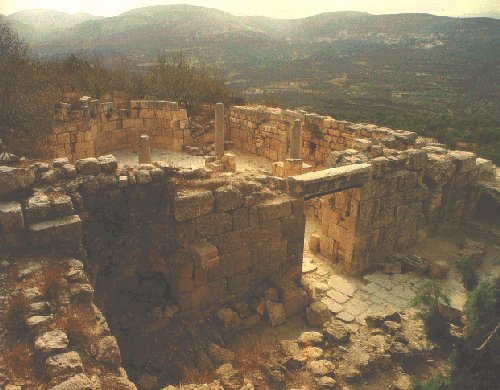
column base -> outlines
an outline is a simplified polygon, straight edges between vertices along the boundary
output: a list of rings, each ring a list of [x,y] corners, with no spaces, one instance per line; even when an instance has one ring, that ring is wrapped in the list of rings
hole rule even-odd
[[[236,166],[235,155],[231,153],[225,153],[220,160],[216,160],[215,157],[207,158],[205,160],[205,167],[210,170],[214,172],[236,172]]]
[[[273,174],[277,176],[285,178],[291,176],[295,176],[314,171],[313,166],[308,164],[304,163],[302,159],[287,159],[283,161],[273,163]]]

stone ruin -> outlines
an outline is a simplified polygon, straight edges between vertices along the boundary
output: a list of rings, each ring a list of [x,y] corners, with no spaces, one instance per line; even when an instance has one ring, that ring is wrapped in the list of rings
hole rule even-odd
[[[185,330],[176,328],[176,324],[197,323],[202,331],[214,320],[228,332],[257,325],[265,316],[274,327],[307,308],[310,299],[301,285],[306,209],[311,208],[321,219],[321,233],[316,244],[324,257],[341,264],[347,273],[357,275],[373,268],[381,261],[447,226],[465,226],[487,203],[490,216],[499,216],[499,187],[494,164],[467,152],[447,150],[443,145],[417,137],[415,133],[346,122],[300,111],[238,106],[227,108],[217,104],[213,133],[194,136],[186,111],[172,102],[132,101],[129,109],[113,110],[113,104],[86,100],[78,111],[63,103],[56,113],[57,121],[47,142],[55,159],[51,162],[23,162],[15,167],[0,166],[0,251],[18,256],[47,256],[65,264],[69,301],[82,303],[98,317],[107,316],[112,333],[104,329],[98,337],[97,361],[111,366],[110,372],[125,383],[118,347],[127,358],[126,368],[132,370],[145,362],[134,360],[130,332],[160,335],[166,340]],[[53,324],[53,316],[39,315],[34,326],[34,349],[44,349],[48,367],[69,352],[64,333]],[[205,168],[180,169],[160,161],[151,162],[151,147],[180,152],[189,148],[206,149]],[[237,171],[237,155],[225,151],[228,146],[273,160],[273,171],[266,174]],[[132,147],[138,151],[138,166],[120,166],[112,152]],[[79,367],[63,382],[88,380]],[[150,312],[150,323],[133,320],[134,313]],[[145,288],[148,299],[134,303]],[[175,367],[177,358],[170,356],[165,359]],[[171,371],[167,381],[180,380]],[[87,364],[74,357],[78,367]],[[71,383],[54,389],[73,388]],[[40,301],[39,293],[34,293],[34,302]],[[124,384],[121,388],[133,388],[133,384]],[[261,295],[267,298],[254,304]]]

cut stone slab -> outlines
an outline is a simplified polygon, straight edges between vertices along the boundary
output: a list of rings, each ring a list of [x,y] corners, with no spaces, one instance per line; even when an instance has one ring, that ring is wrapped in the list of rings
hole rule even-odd
[[[105,336],[98,341],[97,347],[97,351],[96,360],[100,363],[105,364],[117,370],[121,365],[121,356],[119,348],[115,337],[111,336]]]
[[[286,320],[286,314],[284,305],[281,303],[277,303],[269,301],[266,301],[266,309],[269,319],[270,322],[272,326],[277,326],[282,324],[287,321]]]
[[[334,320],[324,325],[323,334],[327,342],[332,345],[334,344],[343,343],[349,341],[351,333],[344,325],[342,322]]]
[[[79,354],[74,351],[69,352],[60,354],[47,358],[46,362],[47,370],[51,378],[62,378],[66,379],[71,376],[78,374],[83,373],[83,364]]]
[[[349,300],[350,298],[349,296],[345,295],[338,291],[333,289],[332,289],[327,292],[327,296],[332,299],[336,302],[340,304],[342,304]]]
[[[336,318],[344,322],[349,323],[354,321],[354,316],[349,313],[346,311],[342,311],[336,315]]]
[[[78,374],[59,384],[49,389],[50,390],[92,390],[93,388],[92,383],[86,375],[82,374]]]
[[[39,333],[44,330],[47,330],[49,326],[53,319],[52,315],[48,316],[35,316],[29,317],[26,321],[26,323],[29,329],[34,333]]]
[[[327,360],[318,360],[314,361],[311,361],[307,363],[307,367],[311,372],[314,376],[318,376],[333,375],[334,373],[335,367],[333,363]]]
[[[324,335],[319,332],[311,331],[313,332],[304,332],[300,335],[298,340],[301,345],[312,345],[319,346],[323,344],[324,342]]]
[[[308,307],[306,311],[307,319],[309,325],[315,326],[322,325],[329,320],[331,316],[329,308],[322,302],[318,301],[313,303]]]
[[[366,311],[369,307],[368,303],[352,298],[350,301],[343,305],[345,311],[346,311],[355,317],[361,314]]]
[[[328,308],[330,311],[331,312],[334,314],[338,313],[343,310],[343,306],[332,299],[327,297],[321,300]]]
[[[354,282],[348,280],[338,275],[332,275],[328,281],[329,286],[330,286],[337,291],[347,296],[352,297],[355,292],[359,289],[359,285]]]
[[[290,192],[304,196],[315,196],[355,187],[360,187],[370,178],[370,170],[371,164],[353,164],[336,168],[332,168],[319,171],[306,173],[298,176],[292,176],[287,179]]]
[[[61,330],[56,330],[47,332],[35,338],[35,349],[36,351],[45,355],[53,355],[65,351],[68,345],[68,339],[66,334]]]

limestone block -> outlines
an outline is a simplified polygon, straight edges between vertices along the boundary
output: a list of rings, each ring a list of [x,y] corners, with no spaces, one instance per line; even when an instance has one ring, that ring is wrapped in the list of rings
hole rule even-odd
[[[97,348],[97,353],[96,358],[97,362],[107,365],[117,370],[121,365],[121,356],[119,348],[116,339],[112,336],[105,336],[98,341]]]
[[[82,284],[76,283],[70,285],[70,297],[73,302],[77,302],[83,304],[89,305],[93,300],[94,294],[94,290],[90,284]]]
[[[99,162],[96,158],[92,157],[88,158],[86,158],[76,161],[75,166],[77,174],[85,175],[98,174],[101,170],[101,168]]]
[[[48,197],[44,194],[36,194],[29,198],[26,207],[25,211],[28,222],[35,222],[40,221],[49,217],[51,210],[51,205]]]
[[[217,247],[208,242],[204,241],[199,242],[190,244],[186,249],[188,253],[192,255],[195,264],[205,270],[211,269],[216,266],[219,262],[219,255]]]
[[[49,390],[94,390],[92,383],[86,375],[82,374],[78,374],[55,386],[50,388]]]
[[[311,304],[306,311],[308,324],[314,326],[322,325],[330,319],[331,315],[327,305],[320,301],[318,301]]]
[[[239,190],[233,186],[229,185],[231,186],[226,186],[217,188],[214,192],[215,200],[215,206],[217,211],[226,211],[238,208],[243,204],[243,196]]]
[[[309,239],[309,244],[308,242],[309,248],[312,252],[319,252],[320,250],[320,235],[318,234],[312,234]]]
[[[0,202],[0,224],[5,235],[10,233],[19,234],[24,228],[24,220],[22,212],[21,204],[17,202]]]
[[[62,378],[66,379],[71,376],[78,374],[83,373],[83,364],[79,354],[74,351],[69,352],[60,354],[47,358],[46,363],[48,373],[51,378]]]
[[[473,152],[457,151],[451,151],[446,156],[452,160],[456,167],[456,172],[459,173],[469,172],[473,170],[476,165],[476,156]]]
[[[75,246],[75,247],[80,245],[82,236],[81,227],[81,221],[78,215],[73,215],[55,220],[45,221],[33,224],[29,228],[29,236],[30,242],[33,247],[40,247],[58,244],[67,244]]]
[[[211,213],[214,208],[214,204],[215,200],[212,192],[207,190],[208,191],[187,191],[178,193],[175,202],[175,217],[177,221],[184,221],[192,219]]]
[[[278,303],[269,301],[266,301],[266,311],[270,322],[272,326],[278,326],[286,322],[286,314],[284,306],[282,303]]]
[[[265,202],[257,206],[258,214],[259,221],[266,221],[280,218],[285,217],[291,215],[291,199],[283,197],[281,198],[276,198]]]
[[[238,229],[242,229],[248,226],[249,222],[249,209],[247,208],[239,208],[233,211],[233,229],[238,230]]]
[[[118,163],[116,159],[113,155],[104,155],[106,156],[102,156],[98,157],[98,162],[100,166],[102,172],[107,173],[114,173],[118,167]]]
[[[196,232],[198,237],[202,238],[209,237],[226,232],[230,231],[232,226],[232,219],[230,214],[226,213],[212,213],[200,217],[196,219]]]
[[[410,149],[406,151],[407,158],[406,156],[406,167],[410,170],[417,170],[424,169],[426,166],[428,161],[427,157],[427,153],[425,151],[416,149]]]
[[[53,215],[59,217],[66,216],[74,214],[74,210],[71,198],[70,196],[63,194],[59,194],[51,200],[51,210]]]
[[[6,196],[14,193],[17,191],[28,188],[34,183],[35,179],[35,175],[33,170],[29,169],[19,168],[15,168],[4,166],[0,166],[0,199]]]
[[[294,285],[291,285],[283,289],[282,294],[282,301],[284,305],[285,311],[287,316],[290,317],[302,311],[306,308],[309,303],[309,297],[306,292],[302,289]]]
[[[44,355],[53,355],[65,351],[68,345],[68,339],[66,333],[60,330],[56,330],[47,332],[35,338],[34,346],[36,351]]]

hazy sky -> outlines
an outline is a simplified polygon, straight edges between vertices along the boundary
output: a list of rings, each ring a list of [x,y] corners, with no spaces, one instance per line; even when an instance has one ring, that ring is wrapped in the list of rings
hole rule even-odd
[[[424,12],[433,14],[454,16],[473,13],[500,11],[500,0],[361,0],[248,0],[244,1],[232,0],[178,1],[136,0],[0,0],[0,13],[8,15],[24,9],[39,8],[53,9],[69,13],[86,12],[96,15],[113,16],[134,8],[160,4],[175,4],[182,3],[216,8],[238,15],[258,15],[282,18],[294,18],[312,15],[323,12],[350,10],[370,12],[375,14],[413,12]]]

